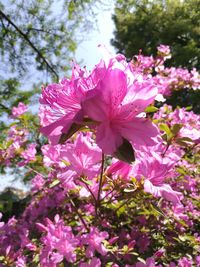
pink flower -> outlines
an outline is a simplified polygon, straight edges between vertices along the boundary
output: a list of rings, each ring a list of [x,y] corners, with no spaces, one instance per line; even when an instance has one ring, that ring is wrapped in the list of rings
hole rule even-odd
[[[131,71],[131,65],[126,62],[124,56],[118,55],[113,58],[108,56],[96,66],[90,75],[86,74],[85,72],[81,71],[79,67],[77,72],[74,71],[71,80],[63,79],[60,84],[53,84],[44,89],[40,102],[47,107],[42,111],[47,114],[42,117],[42,121],[46,123],[41,130],[44,134],[49,136],[51,142],[58,143],[62,133],[68,133],[73,124],[79,128],[84,123],[84,119],[90,119],[90,127],[96,127],[96,139],[98,144],[105,154],[113,154],[123,142],[125,138],[134,145],[141,146],[145,145],[150,146],[155,144],[158,133],[157,127],[153,125],[150,120],[141,115],[147,106],[153,102],[158,92],[153,82],[149,79]]]
[[[84,175],[90,178],[91,179],[99,173],[100,167],[100,163],[102,155],[102,153],[98,146],[94,143],[94,141],[91,137],[91,133],[84,134],[80,132],[77,136],[73,144],[68,143],[66,146],[62,146],[60,157],[65,161],[70,163],[70,167],[69,167],[71,170],[76,172],[78,176]]]
[[[191,267],[193,265],[193,261],[190,259],[186,257],[184,257],[178,260],[178,267]]]
[[[42,146],[42,150],[43,156],[44,154],[43,161],[45,166],[50,167],[54,166],[54,167],[59,165],[60,167],[61,163],[60,153],[61,149],[61,145],[51,145],[47,144]]]
[[[18,117],[27,111],[28,108],[27,107],[24,103],[20,102],[17,107],[13,107],[12,110],[12,114],[14,118],[17,118]]]
[[[72,232],[71,227],[67,226],[65,226],[63,221],[64,220],[60,219],[59,215],[55,215],[54,223],[48,219],[47,220],[47,226],[45,226],[39,223],[37,223],[38,228],[43,231],[46,231],[46,236],[43,236],[42,239],[43,248],[40,255],[41,261],[42,266],[46,267],[47,266],[57,266],[56,263],[60,263],[63,259],[64,258],[69,262],[74,262],[76,259],[76,255],[74,251],[76,247],[79,243],[79,240],[75,237],[74,236]]]
[[[41,105],[46,105],[40,108],[40,117],[42,126],[41,131],[43,134],[48,136],[52,144],[56,144],[59,142],[60,138],[63,133],[67,133],[73,123],[81,123],[82,121],[83,115],[81,111],[81,103],[87,91],[93,88],[94,84],[93,80],[97,78],[93,76],[92,72],[89,77],[85,70],[81,70],[77,64],[74,64],[74,68],[73,70],[71,79],[64,78],[59,84],[54,84],[50,85],[43,89],[42,95],[40,101]]]
[[[79,267],[101,267],[101,263],[100,259],[99,259],[95,257],[91,259],[90,263],[80,263]]]
[[[165,161],[162,157],[157,154],[153,152],[151,154],[147,154],[147,153],[142,154],[142,158],[136,163],[135,170],[135,174],[136,178],[140,180],[144,177],[144,191],[151,194],[156,197],[162,197],[169,201],[171,201],[175,204],[180,203],[180,198],[182,195],[181,193],[173,190],[170,185],[164,182],[167,177],[167,175],[174,164],[174,161],[168,159]]]
[[[4,225],[4,222],[0,222],[0,227],[1,229]],[[1,220],[3,215],[2,214],[0,211],[0,220]]]
[[[36,159],[35,154],[36,156],[37,151],[36,150],[36,144],[29,144],[26,150],[21,153],[21,157],[25,159],[25,160],[19,163],[19,166],[23,166],[31,161],[35,161]]]
[[[37,174],[31,181],[32,189],[33,192],[37,191],[41,189],[45,183],[45,181],[43,177],[41,175]]]
[[[157,128],[146,118],[140,116],[147,106],[152,103],[157,94],[157,90],[153,84],[147,80],[141,78],[138,80],[130,70],[129,65],[125,66],[119,62],[118,62],[116,58],[111,58],[107,67],[106,66],[104,76],[102,76],[96,87],[88,92],[85,99],[82,103],[84,114],[93,120],[97,122],[97,143],[102,149],[105,154],[113,154],[123,142],[123,138],[128,140],[134,145],[141,146],[145,145],[150,146],[156,143],[155,139],[158,134]]]
[[[29,144],[27,148],[24,152],[21,153],[21,156],[25,159],[29,161],[31,161],[35,160],[35,155],[37,151],[36,150],[36,144]]]
[[[90,231],[88,234],[84,234],[82,237],[82,244],[84,244],[88,245],[86,252],[86,256],[89,258],[94,256],[94,254],[95,250],[103,256],[104,256],[107,254],[107,250],[102,243],[102,241],[108,238],[108,233],[104,231],[105,232],[99,232],[99,230],[98,229],[94,227],[90,227]]]
[[[197,257],[195,258],[197,267],[200,267],[200,255],[197,255],[199,256],[195,256]]]
[[[157,47],[158,53],[158,54],[162,55],[162,56],[164,59],[171,58],[170,51],[170,47],[167,45],[165,45],[161,44],[161,45]]]
[[[114,160],[113,160],[112,164],[108,167],[106,172],[108,176],[112,175],[112,177],[116,178],[120,177],[126,181],[128,181],[129,180],[131,175],[133,171],[133,167],[132,165],[122,161]]]
[[[27,266],[26,263],[26,258],[23,256],[20,257],[20,255],[17,259],[16,263],[16,267],[26,267]]]
[[[152,258],[148,258],[146,261],[146,263],[139,262],[135,264],[137,265],[134,267],[151,267],[160,266],[161,267],[161,265],[156,265],[155,260]]]

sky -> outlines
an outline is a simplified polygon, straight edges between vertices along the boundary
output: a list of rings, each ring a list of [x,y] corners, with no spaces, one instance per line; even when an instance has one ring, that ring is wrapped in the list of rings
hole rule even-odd
[[[100,48],[99,50],[97,46],[100,44],[104,44],[109,51],[113,54],[115,53],[114,47],[111,46],[110,41],[112,39],[113,35],[114,28],[114,24],[111,18],[112,14],[113,12],[114,14],[114,1],[110,0],[109,5],[106,9],[106,10],[102,12],[103,11],[97,10],[98,14],[97,19],[97,28],[96,30],[92,30],[85,39],[88,39],[78,45],[78,48],[75,57],[78,61],[83,60],[83,65],[86,65],[87,69],[90,70],[98,63],[101,57]]]
[[[109,51],[113,54],[115,54],[115,49],[111,46],[110,41],[112,39],[113,35],[114,28],[114,24],[111,18],[112,14],[114,10],[114,5],[113,0],[109,0],[109,5],[102,13],[101,10],[97,10],[98,14],[96,18],[97,22],[96,29],[91,30],[86,37],[84,41],[79,44],[75,55],[75,59],[79,62],[82,61],[81,66],[86,66],[88,70],[92,70],[92,69],[99,61],[101,57],[101,53],[99,48],[97,46],[100,44],[104,44]],[[24,185],[20,180],[13,179],[13,177],[8,173],[7,175],[3,175],[3,180],[0,176],[0,191],[2,191],[8,186],[19,188],[27,191],[30,187]]]

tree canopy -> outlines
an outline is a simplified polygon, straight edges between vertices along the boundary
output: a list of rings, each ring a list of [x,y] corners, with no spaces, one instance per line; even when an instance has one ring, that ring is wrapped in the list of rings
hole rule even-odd
[[[144,55],[156,55],[156,47],[161,44],[169,45],[171,49],[172,57],[166,61],[167,66],[186,67],[190,69],[196,68],[198,70],[200,66],[200,0],[174,0],[176,1],[168,0],[164,1],[160,0],[150,1],[152,0],[129,0],[127,1],[117,0],[113,18],[115,25],[114,39],[112,39],[112,43],[119,52],[126,55],[129,59],[141,50]],[[200,95],[199,91],[188,91],[185,87],[183,92],[174,92],[167,102],[175,107],[178,105],[183,106],[191,106],[196,113],[200,113],[199,99]]]
[[[147,55],[156,54],[156,47],[161,44],[165,44],[171,47],[173,58],[167,63],[171,65],[192,68],[194,67],[199,68],[200,60],[200,0],[184,0],[186,1],[177,0],[173,1],[169,0],[164,1],[160,0],[150,1],[152,0],[130,0],[126,1],[118,0],[116,2],[115,14],[113,16],[116,29],[114,34],[115,38],[112,40],[112,44],[116,47],[118,51],[124,54],[130,58],[133,54],[137,54],[140,49]]]

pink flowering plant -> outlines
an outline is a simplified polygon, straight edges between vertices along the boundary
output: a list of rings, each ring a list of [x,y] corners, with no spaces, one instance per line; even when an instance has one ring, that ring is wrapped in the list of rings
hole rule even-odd
[[[13,216],[8,215],[4,199],[4,203],[0,197],[0,205],[2,222],[0,222],[0,266],[21,267],[62,267],[66,266],[89,267],[156,267],[187,267],[200,266],[200,236],[199,231],[200,201],[200,116],[187,109],[178,107],[175,109],[164,103],[170,96],[174,90],[200,90],[200,79],[197,70],[189,70],[178,68],[166,68],[164,62],[171,57],[169,46],[159,45],[157,57],[145,57],[141,53],[128,62],[123,55],[111,56],[104,47],[100,47],[103,53],[103,58],[90,73],[73,62],[72,78],[63,78],[58,84],[52,84],[42,88],[39,113],[40,123],[22,102],[12,110],[12,125],[8,125],[4,140],[0,148],[0,161],[3,169],[10,168],[24,176],[26,180],[30,180],[31,188],[23,208]]]

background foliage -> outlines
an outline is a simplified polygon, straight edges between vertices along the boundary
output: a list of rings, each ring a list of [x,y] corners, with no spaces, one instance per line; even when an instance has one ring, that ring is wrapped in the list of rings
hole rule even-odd
[[[36,101],[35,94],[41,91],[41,83],[46,84],[47,82],[56,81],[66,73],[69,67],[68,63],[73,57],[77,44],[81,37],[80,32],[86,32],[89,24],[91,29],[91,16],[93,13],[93,8],[91,8],[91,3],[95,6],[95,1],[86,0],[84,1],[73,1],[63,0],[59,1],[47,0],[26,1],[20,0],[9,0],[7,1],[0,1],[0,58],[1,62],[0,77],[0,115],[4,112],[9,113],[10,108],[21,101],[27,103],[33,95]],[[84,17],[87,9],[88,16]]]
[[[182,1],[178,0],[174,1],[168,0],[164,1],[160,0],[153,1],[147,0],[130,0],[126,1],[116,0],[115,14],[113,16],[115,27],[114,37],[112,40],[112,44],[116,47],[117,51],[125,55],[130,59],[135,54],[142,49],[142,53],[146,55],[156,54],[156,47],[161,44],[169,45],[172,52],[172,58],[165,63],[169,66],[184,67],[191,69],[194,67],[199,69],[200,65],[200,0],[188,0]],[[189,92],[186,90],[180,94],[175,92],[167,102],[175,107],[178,105],[186,107],[191,105],[193,109],[196,113],[200,113],[200,105],[198,100],[200,97],[200,92]]]

